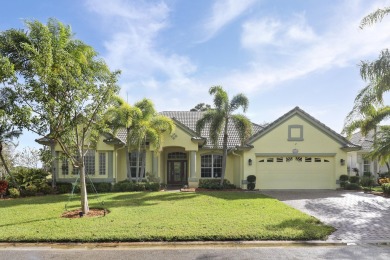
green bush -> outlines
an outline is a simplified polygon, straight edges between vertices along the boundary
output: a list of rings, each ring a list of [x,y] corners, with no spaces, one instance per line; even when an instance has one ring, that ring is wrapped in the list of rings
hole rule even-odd
[[[145,185],[145,189],[149,191],[159,191],[161,188],[159,183],[155,182],[147,182]]]
[[[349,181],[340,181],[340,186],[341,188],[345,188],[346,185],[350,183]]]
[[[250,190],[254,190],[255,188],[255,183],[253,182],[249,182],[247,185],[247,189]]]
[[[222,187],[220,185],[220,179],[200,179],[199,182],[199,188],[212,189],[234,189],[237,187],[233,184],[231,184],[229,180],[225,179],[224,179]]]
[[[111,192],[112,186],[112,184],[110,183],[104,182],[101,182],[97,183],[93,183],[93,187],[91,183],[87,183],[87,191],[90,193],[95,192],[95,190],[96,188],[96,192],[101,193]],[[95,189],[93,189],[94,186]]]
[[[8,191],[11,198],[19,198],[20,196],[20,191],[16,188],[9,188]]]
[[[248,183],[252,183],[256,182],[256,176],[254,175],[248,175],[247,177],[247,181]]]
[[[349,180],[349,176],[347,175],[340,175],[339,179],[341,183],[342,182],[345,182]]]
[[[30,185],[21,190],[21,195],[24,196],[35,196],[37,194],[38,190],[37,186],[33,185]]]
[[[390,196],[390,183],[385,183],[381,185],[381,187],[383,191],[384,194],[388,196]]]
[[[57,182],[56,185],[57,191],[60,195],[61,194],[71,193],[72,189],[72,183],[63,183]]]
[[[364,172],[363,175],[363,177],[371,177],[372,175],[372,173],[370,172]]]
[[[371,187],[375,185],[375,181],[373,177],[369,176],[370,177],[366,176],[363,176],[360,182],[361,185],[365,187]]]
[[[360,177],[358,176],[350,176],[349,181],[351,182],[349,183],[359,184],[360,180]]]
[[[345,185],[344,189],[347,190],[360,190],[361,188],[359,184],[357,183],[349,183]]]
[[[161,187],[159,183],[151,182],[140,182],[136,183],[128,180],[124,180],[117,183],[113,186],[112,190],[116,192],[124,192],[143,191],[159,191]]]

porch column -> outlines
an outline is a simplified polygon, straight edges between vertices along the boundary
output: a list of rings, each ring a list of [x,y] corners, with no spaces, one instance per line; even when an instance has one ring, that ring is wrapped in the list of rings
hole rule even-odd
[[[156,178],[159,177],[158,166],[158,157],[156,156],[155,155],[154,151],[151,151],[152,165],[152,173]]]
[[[196,151],[191,151],[189,152],[190,156],[190,175],[189,182],[197,182],[198,180],[196,176]]]

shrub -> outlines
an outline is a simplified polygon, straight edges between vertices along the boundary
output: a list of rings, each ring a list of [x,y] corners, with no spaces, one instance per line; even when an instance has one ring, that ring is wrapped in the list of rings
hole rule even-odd
[[[363,175],[363,177],[371,177],[372,175],[372,173],[370,172],[364,172]]]
[[[38,190],[37,186],[33,185],[30,185],[21,190],[21,195],[24,196],[35,196],[38,191]]]
[[[357,183],[349,183],[345,185],[344,189],[347,190],[360,190],[361,188],[359,184]]]
[[[381,187],[383,191],[384,194],[388,196],[390,195],[390,183],[385,183],[381,185]]]
[[[49,194],[53,193],[53,189],[52,188],[49,184],[45,183],[44,183],[38,188],[38,192],[42,192],[44,194]]]
[[[350,176],[349,181],[351,183],[358,184],[360,180],[360,177],[358,176]]]
[[[61,183],[57,182],[56,185],[57,191],[60,195],[61,194],[71,193],[72,189],[72,183]]]
[[[347,175],[340,175],[339,179],[341,183],[342,182],[345,182],[349,180],[349,176]]]
[[[0,180],[0,195],[2,196],[6,193],[8,186],[8,182],[4,180]]]
[[[110,192],[112,188],[112,184],[110,183],[104,182],[100,182],[98,183],[93,183],[93,187],[91,183],[88,183],[87,186],[87,191],[90,193],[95,192],[95,188],[96,190],[96,192],[101,193]]]
[[[220,179],[200,179],[199,182],[199,188],[212,189],[234,189],[237,187],[233,184],[231,184],[229,180],[225,179],[224,179],[222,187],[220,185]]]
[[[378,184],[381,185],[385,183],[390,183],[390,178],[379,178],[378,180]]]
[[[159,183],[153,182],[140,182],[136,183],[128,180],[124,180],[117,183],[113,186],[112,190],[118,192],[124,192],[143,191],[159,191],[161,187]]]
[[[371,187],[375,185],[375,182],[373,177],[369,176],[370,177],[366,176],[363,176],[360,182],[361,185],[365,187]]]
[[[251,182],[250,181],[247,185],[247,189],[250,190],[254,190],[255,188],[255,183]]]
[[[14,188],[9,188],[8,192],[9,192],[11,198],[19,198],[20,196],[20,191],[18,189]]]
[[[256,182],[256,176],[254,175],[248,175],[247,177],[247,181],[248,183],[252,183]]]
[[[349,181],[340,181],[340,186],[341,188],[345,188],[346,185],[350,183]]]

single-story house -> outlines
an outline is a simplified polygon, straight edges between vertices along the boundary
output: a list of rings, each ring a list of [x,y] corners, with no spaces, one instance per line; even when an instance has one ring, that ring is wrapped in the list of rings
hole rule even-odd
[[[360,146],[361,148],[360,150],[348,152],[348,175],[354,175],[358,174],[362,177],[364,173],[370,173],[377,177],[376,173],[384,173],[388,172],[387,166],[380,164],[378,160],[371,160],[365,156],[372,150],[374,141],[374,130],[370,130],[366,136],[362,135],[362,133],[358,132],[352,135],[350,139],[351,142]]]
[[[227,165],[225,178],[238,187],[246,188],[246,179],[249,174],[257,177],[256,188],[263,189],[335,189],[339,187],[338,182],[339,176],[347,173],[347,152],[360,150],[359,146],[354,144],[319,121],[298,107],[296,107],[265,127],[253,123],[253,134],[244,145],[241,144],[236,130],[233,124],[228,126],[229,132]],[[222,135],[216,148],[211,142],[206,128],[199,136],[195,130],[196,122],[201,118],[202,112],[179,111],[162,112],[160,113],[173,119],[176,125],[175,131],[170,134],[165,134],[160,151],[155,151],[148,144],[144,155],[145,161],[145,172],[150,176],[158,177],[162,183],[170,185],[187,185],[191,187],[197,187],[200,179],[210,179],[220,178],[222,165]],[[129,153],[123,148],[126,137],[125,132],[120,132],[115,136],[102,135],[96,149],[87,152],[85,162],[86,171],[90,174],[92,180],[98,182],[117,182],[135,177],[136,161],[136,153]],[[77,173],[67,161],[59,159],[55,162],[54,171],[57,181],[74,181]],[[125,155],[130,157],[131,173],[127,175]],[[57,145],[56,150],[57,155],[61,154],[61,149]]]

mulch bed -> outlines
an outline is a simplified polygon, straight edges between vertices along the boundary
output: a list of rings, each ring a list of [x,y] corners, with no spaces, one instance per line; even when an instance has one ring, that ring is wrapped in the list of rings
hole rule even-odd
[[[84,217],[102,217],[110,213],[108,210],[99,208],[90,208],[89,212],[85,215],[81,216]],[[61,217],[66,218],[80,218],[80,215],[81,209],[75,209],[77,210],[68,211],[64,212],[61,216]]]

